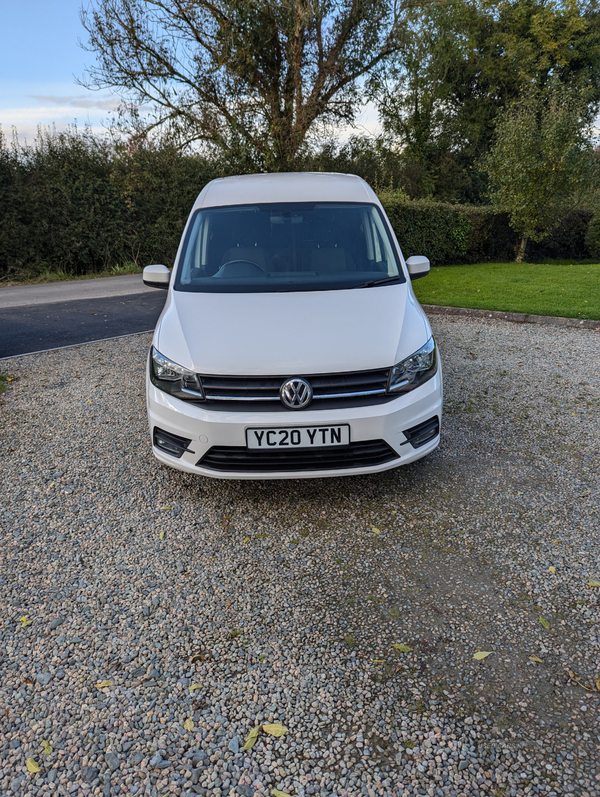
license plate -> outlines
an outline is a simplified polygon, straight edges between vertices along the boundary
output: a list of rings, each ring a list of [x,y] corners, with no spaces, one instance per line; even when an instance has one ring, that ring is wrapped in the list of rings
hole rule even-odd
[[[350,441],[350,425],[333,425],[327,426],[272,428],[254,428],[246,430],[247,448],[252,449],[267,450],[277,448],[285,449],[325,447],[348,445]]]

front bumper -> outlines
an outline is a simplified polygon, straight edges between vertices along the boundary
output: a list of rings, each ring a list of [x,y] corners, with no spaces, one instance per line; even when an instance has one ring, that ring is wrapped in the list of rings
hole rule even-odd
[[[441,423],[442,405],[442,375],[439,367],[436,375],[420,387],[385,404],[340,409],[279,412],[248,412],[207,410],[180,400],[156,388],[147,376],[147,405],[151,439],[155,428],[191,440],[181,457],[172,456],[153,445],[153,453],[159,461],[179,470],[214,478],[239,479],[289,479],[335,477],[380,472],[418,460],[436,448],[439,443],[439,434],[416,449],[407,439],[404,431],[437,416]],[[398,456],[381,464],[356,467],[310,470],[224,471],[202,466],[201,459],[214,447],[235,447],[239,450],[246,446],[246,429],[254,427],[323,426],[329,424],[350,424],[351,443],[363,441],[384,441]]]

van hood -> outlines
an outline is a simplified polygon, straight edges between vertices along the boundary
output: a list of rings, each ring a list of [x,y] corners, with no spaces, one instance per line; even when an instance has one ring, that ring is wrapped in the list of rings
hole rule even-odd
[[[410,355],[424,344],[431,334],[428,321],[417,301],[409,282],[405,284],[346,290],[305,292],[255,293],[197,293],[169,290],[167,301],[155,332],[154,344],[162,354],[183,366],[202,374],[229,375],[306,375],[386,368]]]

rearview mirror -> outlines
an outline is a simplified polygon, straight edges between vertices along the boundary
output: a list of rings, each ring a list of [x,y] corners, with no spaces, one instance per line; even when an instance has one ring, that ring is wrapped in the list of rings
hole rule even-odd
[[[430,270],[430,262],[428,258],[423,256],[411,256],[406,261],[411,281],[426,276]]]
[[[168,289],[170,281],[171,273],[167,267],[163,265],[148,265],[143,270],[143,282],[145,286],[159,288]]]

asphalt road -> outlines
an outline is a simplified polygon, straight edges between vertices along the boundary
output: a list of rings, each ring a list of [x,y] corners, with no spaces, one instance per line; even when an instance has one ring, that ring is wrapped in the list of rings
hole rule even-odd
[[[0,289],[0,358],[109,338],[153,329],[164,304],[166,292],[144,287],[140,275]]]

